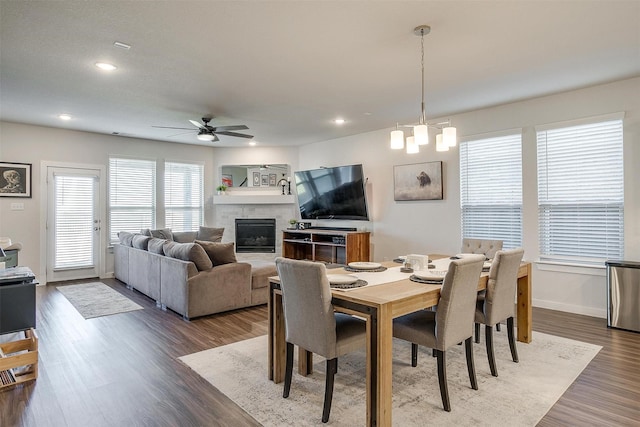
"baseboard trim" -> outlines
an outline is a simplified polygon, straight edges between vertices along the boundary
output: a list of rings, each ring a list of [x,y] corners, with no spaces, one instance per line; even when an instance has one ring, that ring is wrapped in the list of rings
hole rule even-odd
[[[607,313],[606,309],[602,309],[598,308],[581,306],[569,304],[560,303],[553,301],[533,299],[531,304],[535,307],[549,309],[571,313],[601,318],[607,318]]]

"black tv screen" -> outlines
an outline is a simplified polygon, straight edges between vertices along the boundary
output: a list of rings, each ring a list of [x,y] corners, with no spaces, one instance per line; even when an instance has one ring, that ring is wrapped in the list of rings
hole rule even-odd
[[[301,217],[303,220],[318,219],[369,220],[365,192],[365,183],[362,164],[353,165],[294,172],[297,193]]]

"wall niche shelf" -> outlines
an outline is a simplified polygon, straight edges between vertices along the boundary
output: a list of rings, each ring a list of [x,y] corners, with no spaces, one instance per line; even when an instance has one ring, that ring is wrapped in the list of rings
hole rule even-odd
[[[225,195],[213,195],[213,205],[235,205],[258,204],[295,204],[295,199],[294,195],[275,195],[271,194],[267,195],[236,195],[229,194]]]

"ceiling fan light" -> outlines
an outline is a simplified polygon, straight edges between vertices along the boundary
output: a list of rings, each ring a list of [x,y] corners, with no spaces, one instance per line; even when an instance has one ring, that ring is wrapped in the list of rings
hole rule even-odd
[[[444,139],[443,134],[437,134],[436,137],[436,151],[440,152],[445,151],[449,151],[449,146],[445,143]]]
[[[421,125],[414,126],[413,130],[414,132],[415,141],[417,145],[426,145],[429,143],[428,126],[424,124],[419,124]]]
[[[407,137],[406,152],[409,154],[414,154],[419,153],[419,146],[415,141],[414,135],[409,137]]]
[[[455,127],[448,126],[448,127],[443,128],[443,134],[442,132],[444,142],[447,146],[452,147],[456,146],[457,131]]]
[[[201,133],[197,135],[197,139],[201,141],[213,141],[214,137],[212,134],[202,133]]]
[[[390,138],[390,148],[393,149],[402,149],[404,146],[404,134],[402,130],[393,130],[395,131],[391,131]]]

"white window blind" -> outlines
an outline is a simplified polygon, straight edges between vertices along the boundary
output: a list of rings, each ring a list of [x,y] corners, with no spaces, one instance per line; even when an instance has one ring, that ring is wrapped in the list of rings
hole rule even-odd
[[[621,119],[611,120],[552,129],[538,130],[537,135],[538,167],[538,195],[540,258],[546,260],[585,263],[599,263],[608,258],[623,258],[623,188],[623,128]]]
[[[165,226],[175,231],[196,231],[203,222],[203,165],[196,164],[165,162],[165,175],[164,179],[165,187]]]
[[[138,232],[144,228],[155,228],[156,200],[155,186],[156,166],[155,161],[123,158],[109,158],[109,196],[110,242],[118,241],[117,233],[121,231]]]
[[[521,133],[503,136],[472,140],[460,143],[460,171],[462,226],[462,237],[467,238],[502,240],[504,249],[522,247],[522,172]]]
[[[83,176],[68,176],[54,175],[54,199],[55,207],[54,228],[55,232],[54,269],[61,269],[93,267],[94,263],[93,255],[94,237],[94,178]]]

